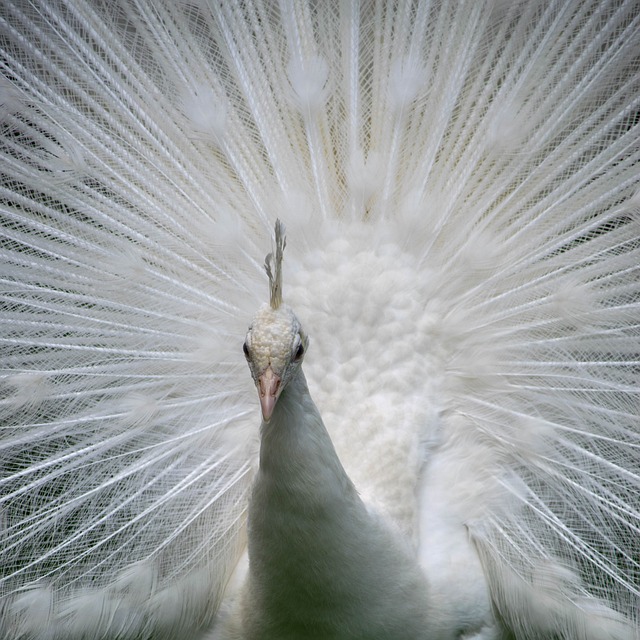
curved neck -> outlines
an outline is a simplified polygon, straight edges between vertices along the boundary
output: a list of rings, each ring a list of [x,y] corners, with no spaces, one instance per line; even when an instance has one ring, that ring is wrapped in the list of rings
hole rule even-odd
[[[305,376],[301,368],[284,390],[279,398],[270,421],[261,425],[260,467],[258,480],[288,496],[291,501],[305,499],[305,508],[321,500],[330,498],[327,494],[339,489],[339,498],[343,501],[348,494],[352,500],[359,502],[357,494],[340,461],[317,408],[310,395]]]
[[[303,374],[300,370],[280,396],[270,421],[261,426],[260,467],[256,478],[249,509],[249,582],[246,602],[247,638],[266,640],[320,640],[361,637],[401,640],[422,638],[425,620],[425,585],[414,561],[395,537],[364,505],[342,466],[310,394]],[[345,636],[345,629],[352,629],[352,634]]]

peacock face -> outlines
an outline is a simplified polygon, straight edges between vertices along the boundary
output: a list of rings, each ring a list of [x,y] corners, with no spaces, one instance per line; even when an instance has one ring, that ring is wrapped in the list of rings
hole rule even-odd
[[[263,419],[265,423],[269,421],[276,403],[282,391],[300,367],[308,345],[308,339],[292,309],[283,303],[277,310],[265,305],[259,310],[248,330],[243,349],[254,381],[258,390]]]

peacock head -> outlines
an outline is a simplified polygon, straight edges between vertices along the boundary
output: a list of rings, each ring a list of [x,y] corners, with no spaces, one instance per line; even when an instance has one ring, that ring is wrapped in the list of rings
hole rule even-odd
[[[257,387],[264,421],[269,422],[277,401],[283,390],[299,369],[308,345],[308,338],[302,329],[301,324],[291,308],[282,302],[282,261],[285,245],[284,226],[277,220],[275,230],[275,239],[276,247],[275,256],[271,253],[267,256],[265,264],[270,286],[270,304],[262,306],[256,315],[248,330],[243,348],[253,379]]]

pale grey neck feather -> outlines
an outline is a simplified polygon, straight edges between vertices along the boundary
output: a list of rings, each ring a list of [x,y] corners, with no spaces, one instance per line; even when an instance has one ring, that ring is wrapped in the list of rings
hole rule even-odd
[[[341,465],[318,411],[310,396],[304,375],[301,370],[282,393],[270,422],[262,426],[260,465],[249,510],[249,537],[250,575],[245,608],[245,638],[253,640],[323,639],[330,640],[353,638],[408,640],[429,637],[426,584],[403,542],[378,518],[367,510]]]

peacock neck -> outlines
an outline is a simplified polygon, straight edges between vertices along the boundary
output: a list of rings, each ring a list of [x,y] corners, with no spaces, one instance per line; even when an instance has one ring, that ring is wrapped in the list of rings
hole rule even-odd
[[[310,505],[330,499],[330,495],[343,501],[348,497],[358,502],[357,494],[340,461],[316,406],[311,397],[304,374],[300,368],[282,393],[277,403],[270,421],[261,425],[261,439],[259,479],[270,486],[282,499],[289,499],[293,505],[296,500],[303,500],[307,513]]]
[[[425,585],[413,562],[382,523],[366,509],[342,466],[316,407],[312,400],[303,374],[300,370],[280,396],[270,422],[262,425],[260,463],[249,508],[249,547],[250,571],[247,607],[247,639],[339,640],[355,638],[413,640],[423,637],[425,617]]]

